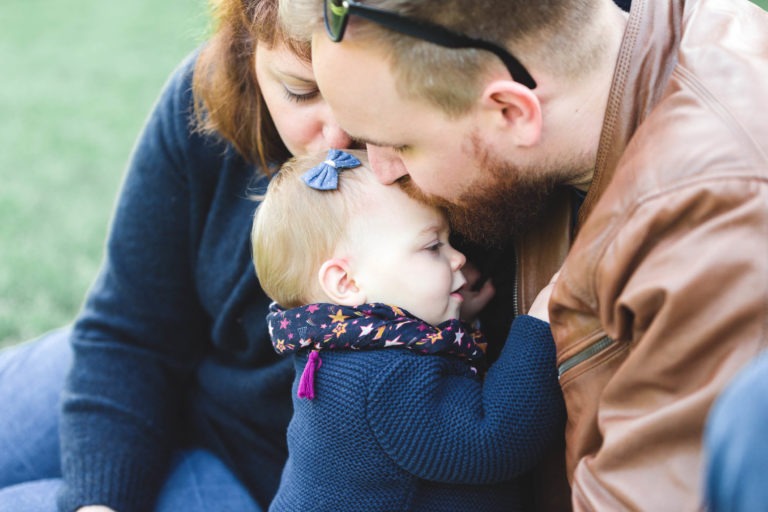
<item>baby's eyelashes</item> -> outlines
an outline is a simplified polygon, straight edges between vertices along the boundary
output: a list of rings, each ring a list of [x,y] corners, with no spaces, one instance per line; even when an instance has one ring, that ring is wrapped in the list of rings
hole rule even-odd
[[[425,249],[429,251],[436,252],[438,252],[444,245],[444,243],[438,240],[428,245]]]

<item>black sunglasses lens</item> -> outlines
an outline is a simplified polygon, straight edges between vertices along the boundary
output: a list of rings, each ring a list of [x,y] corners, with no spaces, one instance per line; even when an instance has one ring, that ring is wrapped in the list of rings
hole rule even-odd
[[[341,40],[345,26],[348,13],[348,9],[342,0],[325,0],[324,18],[327,31],[332,40],[337,42]]]

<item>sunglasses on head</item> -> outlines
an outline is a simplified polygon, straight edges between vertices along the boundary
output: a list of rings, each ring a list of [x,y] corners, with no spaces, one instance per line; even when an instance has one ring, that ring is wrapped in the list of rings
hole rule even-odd
[[[500,58],[510,73],[514,80],[531,89],[536,88],[536,82],[522,64],[506,50],[500,46],[485,40],[473,38],[454,32],[444,27],[428,22],[402,16],[394,12],[379,9],[365,5],[353,0],[324,0],[324,18],[326,30],[332,41],[340,42],[343,38],[349,15],[353,14],[373,22],[388,29],[447,48],[458,49],[480,49],[488,51]]]

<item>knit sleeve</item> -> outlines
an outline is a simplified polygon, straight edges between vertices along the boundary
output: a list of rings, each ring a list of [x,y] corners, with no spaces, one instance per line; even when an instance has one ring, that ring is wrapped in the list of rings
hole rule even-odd
[[[185,165],[194,137],[190,132],[191,80],[194,55],[175,71],[155,106],[134,149],[113,218],[102,267],[75,324],[72,337],[74,364],[65,386],[61,423],[63,488],[59,496],[60,511],[70,511],[87,504],[102,504],[123,512],[150,510],[163,479],[175,441],[173,435],[184,384],[199,357],[207,320],[193,287],[190,233],[190,203]]]
[[[465,373],[461,374],[446,359],[432,356],[404,357],[391,364],[374,379],[369,388],[367,412],[371,428],[381,446],[396,464],[419,478],[446,483],[471,484],[487,484],[510,479],[530,469],[536,464],[548,445],[563,433],[564,407],[555,369],[555,347],[548,324],[524,314],[514,321],[509,337],[499,359],[491,368],[483,381]]]

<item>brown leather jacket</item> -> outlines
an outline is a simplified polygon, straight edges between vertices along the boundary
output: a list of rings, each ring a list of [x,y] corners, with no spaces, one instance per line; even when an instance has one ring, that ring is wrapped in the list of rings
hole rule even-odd
[[[566,203],[552,200],[562,215],[550,214],[546,225],[518,243],[518,310],[524,311],[568,254],[550,305],[552,326],[557,344],[560,379],[568,411],[567,468],[575,510],[696,510],[702,506],[702,430],[710,405],[734,374],[768,344],[768,85],[768,14],[744,0],[634,0],[610,95],[593,183],[578,216],[577,236],[569,252],[570,223]]]

